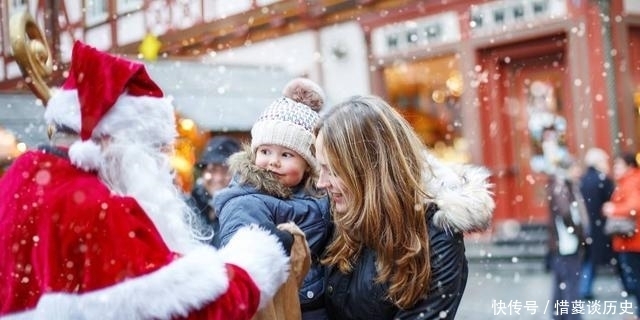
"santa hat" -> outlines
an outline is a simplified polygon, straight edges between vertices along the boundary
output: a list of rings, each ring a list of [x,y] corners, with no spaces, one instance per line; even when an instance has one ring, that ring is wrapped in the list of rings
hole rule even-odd
[[[302,156],[311,167],[315,169],[316,161],[311,151],[315,138],[313,131],[315,125],[319,119],[318,112],[324,104],[324,92],[315,82],[305,78],[296,78],[289,82],[283,90],[283,96],[272,103],[261,115],[252,128],[251,133],[252,138],[251,147],[253,153],[261,145],[270,144],[282,146],[290,149]]]
[[[149,76],[143,64],[106,54],[76,40],[73,48],[71,64],[68,77],[60,90],[56,91],[48,102],[44,117],[48,123],[59,128],[68,128],[79,134],[81,139],[70,146],[69,156],[73,164],[87,171],[98,169],[102,160],[100,147],[96,142],[98,138],[105,136],[114,137],[136,143],[142,143],[149,146],[160,146],[171,143],[176,135],[174,111],[170,100],[163,97],[163,93],[159,87]]]

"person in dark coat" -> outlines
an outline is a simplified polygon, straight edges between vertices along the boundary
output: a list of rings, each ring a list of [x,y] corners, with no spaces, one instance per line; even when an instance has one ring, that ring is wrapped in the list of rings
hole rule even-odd
[[[605,202],[609,201],[615,187],[614,182],[609,175],[610,170],[609,157],[604,150],[597,148],[593,148],[588,150],[585,155],[584,162],[586,169],[580,181],[580,190],[584,200],[586,209],[589,215],[589,223],[590,235],[586,241],[586,251],[582,266],[580,291],[580,295],[583,299],[590,300],[594,300],[593,290],[593,286],[597,273],[597,267],[601,265],[610,264],[611,260],[614,256],[611,246],[611,238],[602,231],[607,218],[602,214],[602,207]]]
[[[316,188],[316,160],[312,153],[314,140],[313,129],[319,117],[317,112],[325,102],[321,88],[315,83],[303,78],[296,78],[286,85],[282,97],[273,102],[262,114],[251,130],[251,145],[229,159],[230,167],[233,177],[231,184],[214,196],[213,207],[217,216],[218,229],[214,234],[213,243],[217,246],[224,246],[240,227],[253,224],[272,225],[293,221],[304,233],[310,249],[312,260],[309,272],[305,276],[299,292],[301,313],[304,320],[327,319],[323,303],[324,285],[324,267],[318,262],[329,240],[331,227],[329,201],[325,192]]]
[[[229,156],[241,150],[240,142],[235,138],[228,136],[214,136],[208,143],[200,158],[196,163],[196,167],[201,171],[201,175],[191,193],[191,196],[188,202],[195,211],[201,214],[204,219],[210,222],[214,221],[214,213],[210,203],[214,194],[228,185],[231,179],[227,161]]]
[[[376,96],[353,97],[335,106],[322,116],[316,131],[316,155],[320,169],[318,187],[326,189],[332,201],[332,216],[334,223],[334,235],[321,262],[328,267],[325,302],[330,318],[338,320],[363,319],[454,319],[465,289],[468,275],[468,263],[465,256],[464,233],[485,230],[490,223],[494,205],[487,170],[478,166],[445,164],[429,154],[417,135],[403,117],[384,101]]]
[[[556,168],[551,171],[546,189],[549,202],[550,217],[549,222],[549,242],[550,265],[553,275],[551,308],[553,308],[553,319],[575,320],[581,319],[581,315],[572,311],[570,303],[580,299],[579,289],[581,281],[580,274],[585,251],[586,239],[589,234],[589,219],[579,187],[579,181],[581,174],[581,167],[572,159],[568,157],[559,160]]]

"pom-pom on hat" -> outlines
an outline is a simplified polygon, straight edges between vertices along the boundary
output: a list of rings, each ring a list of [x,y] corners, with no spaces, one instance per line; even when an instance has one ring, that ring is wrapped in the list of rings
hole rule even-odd
[[[253,153],[261,145],[270,144],[282,146],[290,149],[302,156],[312,168],[316,168],[316,161],[311,151],[315,138],[313,131],[315,125],[319,119],[318,111],[324,106],[324,91],[314,82],[305,78],[297,78],[290,81],[283,89],[283,96],[272,103],[261,115],[252,128],[251,133],[252,138],[251,147]]]
[[[55,92],[47,104],[44,117],[47,123],[59,127],[66,127],[78,133],[81,139],[70,146],[69,157],[74,165],[88,171],[98,169],[101,164],[100,146],[93,140],[105,136],[117,137],[136,143],[143,143],[150,146],[159,146],[171,143],[176,135],[174,111],[170,100],[163,97],[163,92],[149,76],[143,64],[107,54],[76,40],[74,44],[68,78],[60,89]]]

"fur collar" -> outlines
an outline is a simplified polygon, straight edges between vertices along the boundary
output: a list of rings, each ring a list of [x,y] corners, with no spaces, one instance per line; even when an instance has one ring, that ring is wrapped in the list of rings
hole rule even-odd
[[[491,189],[493,185],[488,181],[490,174],[488,170],[482,167],[470,165],[464,165],[444,163],[428,153],[426,157],[428,164],[425,175],[425,184],[427,192],[433,197],[431,201],[435,202],[439,209],[433,216],[435,224],[451,232],[467,232],[484,231],[489,227],[495,205]]]
[[[251,185],[261,192],[271,195],[275,197],[285,199],[290,197],[294,192],[294,190],[281,184],[270,172],[255,165],[252,160],[250,147],[245,147],[243,150],[232,155],[228,160],[230,171],[238,183]]]

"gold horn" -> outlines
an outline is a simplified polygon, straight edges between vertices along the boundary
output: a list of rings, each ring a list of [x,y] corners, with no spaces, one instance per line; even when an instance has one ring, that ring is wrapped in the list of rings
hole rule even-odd
[[[46,105],[51,96],[51,90],[46,81],[51,76],[53,69],[52,64],[52,55],[43,33],[39,28],[30,14],[26,11],[12,15],[10,22],[10,37],[13,54],[19,66],[27,84],[36,96]]]

